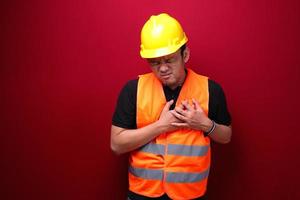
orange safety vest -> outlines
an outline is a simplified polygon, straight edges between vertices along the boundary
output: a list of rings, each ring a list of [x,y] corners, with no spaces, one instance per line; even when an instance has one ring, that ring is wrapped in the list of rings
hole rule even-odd
[[[135,193],[150,197],[158,197],[166,193],[170,198],[179,200],[193,199],[205,194],[210,165],[210,141],[209,137],[204,137],[203,132],[189,129],[180,129],[178,130],[161,134],[153,140],[135,151],[131,152],[129,160],[129,190]],[[137,95],[137,127],[139,128],[157,121],[166,102],[161,82],[156,77],[153,73],[150,73],[139,76]],[[206,114],[208,114],[208,103],[209,99],[208,82],[208,78],[197,74],[188,68],[187,76],[178,98],[176,105],[180,104],[182,100],[195,98],[199,103]]]

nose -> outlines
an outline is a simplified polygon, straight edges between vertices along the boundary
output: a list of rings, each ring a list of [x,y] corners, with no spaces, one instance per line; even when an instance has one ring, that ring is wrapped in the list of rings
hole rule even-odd
[[[162,62],[159,68],[159,70],[162,74],[163,73],[168,71],[168,65],[164,62]]]

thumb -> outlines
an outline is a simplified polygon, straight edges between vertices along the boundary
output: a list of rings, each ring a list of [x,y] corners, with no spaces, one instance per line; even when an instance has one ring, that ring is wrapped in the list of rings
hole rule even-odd
[[[165,104],[165,105],[162,111],[162,113],[164,113],[168,111],[169,111],[170,108],[174,101],[173,99],[169,101]]]

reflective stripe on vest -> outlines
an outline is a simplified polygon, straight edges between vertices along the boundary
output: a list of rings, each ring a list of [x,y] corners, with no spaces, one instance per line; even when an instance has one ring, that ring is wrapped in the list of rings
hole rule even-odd
[[[193,146],[189,145],[173,144],[168,144],[167,150],[167,154],[169,155],[173,155],[192,156],[202,156],[206,155],[209,149],[209,145],[203,146]],[[152,143],[148,143],[139,149],[139,151],[150,153],[158,155],[164,155],[165,153],[165,145]]]
[[[206,192],[207,181],[210,165],[210,138],[204,137],[203,132],[189,129],[179,129],[167,133],[163,133],[147,144],[131,152],[129,159],[129,189],[133,192],[150,197],[158,197],[166,193],[172,199],[193,199],[201,196]],[[162,110],[166,103],[166,99],[163,90],[162,84],[153,73],[139,76],[137,91],[136,117],[137,129],[146,126],[158,120]],[[208,78],[197,74],[189,69],[187,75],[177,100],[176,107],[184,100],[189,100],[194,99],[198,101],[205,114],[208,115],[209,92],[208,89]]]
[[[189,183],[198,182],[203,180],[207,178],[209,173],[209,169],[206,170],[206,171],[199,173],[176,172],[166,172],[166,182],[171,183]],[[135,176],[145,179],[154,180],[158,180],[162,181],[163,179],[163,170],[152,169],[138,168],[130,166],[129,168],[129,172]]]
[[[162,180],[163,178],[163,170],[148,169],[142,168],[138,168],[130,166],[129,167],[129,172],[136,176],[144,179],[155,180]]]

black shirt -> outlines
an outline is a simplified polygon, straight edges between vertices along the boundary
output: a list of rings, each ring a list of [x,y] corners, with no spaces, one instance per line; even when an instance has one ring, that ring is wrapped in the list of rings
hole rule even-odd
[[[118,99],[116,108],[112,120],[112,124],[119,127],[127,129],[136,129],[136,111],[137,89],[138,79],[128,81],[121,91]],[[209,93],[209,106],[208,117],[212,120],[219,124],[227,125],[231,125],[231,117],[228,111],[226,101],[225,95],[220,85],[214,81],[209,79],[208,81]],[[167,102],[174,98],[174,103],[170,109],[173,109],[175,105],[181,89],[181,86],[180,86],[173,90],[165,86],[163,86],[164,92]]]

